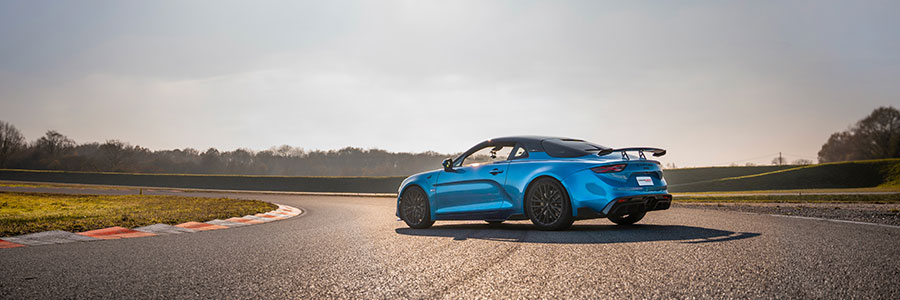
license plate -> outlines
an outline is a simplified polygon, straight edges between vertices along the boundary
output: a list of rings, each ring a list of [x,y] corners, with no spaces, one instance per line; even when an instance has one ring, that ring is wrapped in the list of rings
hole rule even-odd
[[[641,186],[651,186],[653,185],[653,181],[651,177],[636,177],[638,185]]]

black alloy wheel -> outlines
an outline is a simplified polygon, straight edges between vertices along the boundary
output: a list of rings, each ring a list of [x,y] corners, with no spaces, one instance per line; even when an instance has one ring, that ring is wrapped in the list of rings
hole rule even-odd
[[[411,186],[404,191],[400,199],[399,208],[401,217],[410,228],[419,229],[429,228],[434,222],[430,217],[429,203],[428,202],[427,196],[423,190],[417,186]]]
[[[528,215],[535,226],[542,230],[561,230],[570,227],[574,221],[571,210],[571,205],[567,193],[560,183],[551,178],[539,178],[529,188],[525,198],[525,207]]]

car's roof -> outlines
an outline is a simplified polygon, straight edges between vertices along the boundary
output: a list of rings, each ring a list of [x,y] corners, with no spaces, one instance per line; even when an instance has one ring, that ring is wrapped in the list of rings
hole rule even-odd
[[[534,141],[539,142],[546,139],[562,139],[562,137],[542,136],[529,135],[527,136],[512,136],[493,138],[488,141],[515,141],[519,142],[526,141]]]
[[[529,152],[544,152],[544,148],[541,144],[541,141],[549,139],[570,139],[563,137],[541,136],[509,136],[505,137],[502,137],[490,139],[482,143],[504,143],[508,142],[510,143],[514,142],[522,144]]]

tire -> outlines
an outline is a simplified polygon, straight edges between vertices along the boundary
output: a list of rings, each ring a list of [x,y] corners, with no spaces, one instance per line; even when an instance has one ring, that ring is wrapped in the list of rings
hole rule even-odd
[[[534,225],[541,230],[561,230],[569,228],[574,221],[570,200],[566,191],[560,183],[554,179],[550,178],[540,178],[531,183],[526,194],[524,204],[526,212]]]
[[[639,213],[633,213],[628,215],[620,216],[608,216],[609,220],[619,225],[631,225],[639,221],[646,215],[646,211],[642,211]]]
[[[398,206],[401,218],[410,228],[419,229],[423,229],[428,228],[433,225],[434,221],[430,217],[430,205],[426,194],[419,186],[409,186],[403,193],[399,201]]]

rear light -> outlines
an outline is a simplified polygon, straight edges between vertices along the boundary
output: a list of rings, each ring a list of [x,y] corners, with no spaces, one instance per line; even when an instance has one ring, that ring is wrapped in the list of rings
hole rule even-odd
[[[610,173],[619,172],[623,170],[624,170],[627,165],[625,164],[619,164],[615,165],[599,166],[590,169],[596,173]]]

